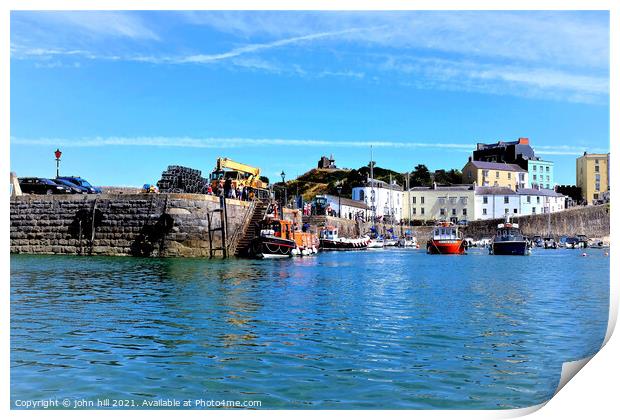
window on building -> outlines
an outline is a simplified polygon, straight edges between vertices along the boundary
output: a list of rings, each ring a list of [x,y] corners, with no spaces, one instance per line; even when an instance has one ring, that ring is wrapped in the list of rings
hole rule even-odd
[[[599,197],[599,195],[600,194],[597,193],[593,194],[593,198],[596,199],[600,198]]]
[[[472,179],[472,174],[471,170],[468,170],[468,179],[472,180],[470,179]]]
[[[416,211],[417,209],[416,208],[412,208],[412,214],[415,215],[416,215]]]
[[[597,159],[595,159],[595,164],[599,165],[597,164],[599,164],[599,160]]]
[[[531,203],[531,196],[527,196],[527,201],[526,199],[527,203]]]
[[[595,170],[594,168],[595,172],[599,172],[599,167],[600,169],[599,165],[595,165]]]
[[[423,215],[425,214],[425,210],[423,206],[420,210],[420,214]]]
[[[364,191],[362,190],[360,190],[359,193],[359,200],[364,201],[365,197],[364,195]]]
[[[467,197],[461,197],[460,199],[461,203],[466,205],[468,202],[468,201]]]
[[[414,197],[416,196],[412,197],[412,204],[416,204],[416,197]]]
[[[420,204],[424,204],[425,202],[425,198],[423,197],[421,197]]]
[[[456,216],[457,214],[457,209],[453,208],[452,211],[452,216]]]
[[[537,196],[536,199],[537,204],[540,204],[540,196]]]
[[[550,172],[550,167],[548,166],[546,166],[546,172]]]
[[[437,201],[438,201],[439,204],[445,204],[446,200],[446,198],[444,197],[439,197]]]
[[[507,204],[509,203],[509,198],[510,197],[506,196],[504,198],[504,203]]]
[[[485,215],[487,215],[487,209],[485,208],[482,209],[482,214]]]
[[[514,208],[513,211],[514,214],[518,214],[518,209],[516,208]]]
[[[539,171],[542,172],[543,170],[543,166],[541,166],[543,165],[539,166]]]
[[[463,216],[467,216],[467,209],[465,208],[462,209],[462,214]]]
[[[546,177],[547,182],[551,181],[550,180],[550,176],[548,174]]]
[[[595,173],[595,178],[596,182],[600,182],[600,179],[601,177],[599,173],[597,173],[596,175]]]
[[[504,213],[507,214],[509,213],[509,208],[505,208]]]
[[[496,171],[495,177],[498,178],[500,177],[500,172],[498,171]]]
[[[596,191],[600,191],[600,183],[596,182],[598,183],[595,183],[595,189]]]
[[[508,179],[512,179],[511,178],[512,173],[510,172],[509,171],[507,175]]]
[[[533,180],[537,180],[537,175],[535,174],[533,174],[533,178],[532,176]]]
[[[483,204],[488,204],[488,196],[483,196]]]
[[[525,175],[524,173],[520,173],[519,175],[519,179],[520,181],[524,181],[525,179]]]
[[[535,172],[537,170],[537,166],[535,165],[533,165],[533,171]]]
[[[449,200],[450,204],[456,204],[457,198],[458,197],[450,197]]]
[[[446,211],[445,210],[447,209],[443,208],[440,208],[440,214],[441,216],[445,216]]]
[[[494,186],[497,186],[495,187],[499,186],[498,181],[495,181],[494,184]]]
[[[483,177],[488,177],[489,175],[489,171],[487,170],[483,170],[482,173]]]
[[[536,214],[536,207],[532,207],[532,214]]]

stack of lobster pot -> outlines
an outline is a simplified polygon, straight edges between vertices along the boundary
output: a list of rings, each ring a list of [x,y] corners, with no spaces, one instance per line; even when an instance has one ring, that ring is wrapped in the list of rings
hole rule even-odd
[[[169,193],[206,193],[208,187],[209,181],[208,179],[201,176],[201,172],[202,171],[182,166],[172,165],[162,172],[161,178],[157,183],[160,192]]]

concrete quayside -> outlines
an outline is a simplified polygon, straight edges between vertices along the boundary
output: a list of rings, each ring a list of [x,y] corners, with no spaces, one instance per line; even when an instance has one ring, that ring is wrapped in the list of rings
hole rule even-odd
[[[167,194],[152,194],[54,195],[50,196],[28,195],[10,198],[10,253],[180,257],[205,257],[238,255],[255,234],[255,222],[263,218],[266,205],[260,201],[243,201],[202,194]],[[592,237],[609,238],[609,204],[574,208],[549,215],[523,216],[517,219],[525,235],[550,234],[554,236],[582,234]],[[339,228],[341,236],[357,237],[370,231],[370,223],[329,216],[301,216],[300,210],[284,209],[284,218],[301,225],[308,224],[311,232],[317,232],[322,226],[331,225]],[[472,221],[463,230],[464,235],[476,239],[493,236],[498,220]],[[394,225],[394,235],[401,236],[410,229],[421,245],[426,239],[433,226],[420,226]],[[385,232],[391,225],[378,225],[379,232]]]

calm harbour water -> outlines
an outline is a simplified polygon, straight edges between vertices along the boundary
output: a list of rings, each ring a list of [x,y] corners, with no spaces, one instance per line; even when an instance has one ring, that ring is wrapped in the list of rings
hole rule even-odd
[[[477,248],[462,256],[431,256],[420,250],[390,250],[322,253],[310,258],[269,261],[47,256],[11,255],[11,401],[61,398],[154,400],[159,398],[196,399],[261,400],[263,408],[400,408],[407,409],[458,408],[462,409],[526,407],[550,399],[557,385],[562,362],[591,355],[600,348],[607,325],[609,297],[609,258],[600,250],[588,250],[590,256],[581,258],[579,250],[537,250],[529,257],[490,256]]]

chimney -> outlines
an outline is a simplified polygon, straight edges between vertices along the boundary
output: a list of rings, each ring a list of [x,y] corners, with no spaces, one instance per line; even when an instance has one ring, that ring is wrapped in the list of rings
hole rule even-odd
[[[472,162],[472,158],[473,160],[472,156],[469,156],[468,158],[468,162]]]
[[[522,137],[518,139],[518,144],[523,144],[528,145],[529,143],[529,138],[524,138]]]

